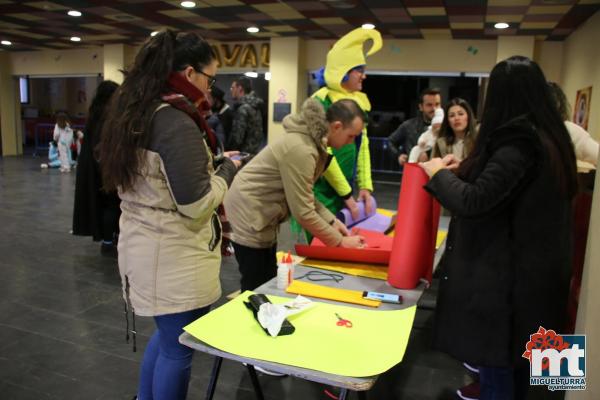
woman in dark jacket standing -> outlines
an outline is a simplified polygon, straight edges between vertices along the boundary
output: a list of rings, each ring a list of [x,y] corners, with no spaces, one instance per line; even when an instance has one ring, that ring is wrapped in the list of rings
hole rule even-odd
[[[564,328],[571,264],[571,203],[577,188],[575,158],[571,141],[550,94],[543,73],[537,64],[526,57],[515,56],[497,64],[491,73],[480,131],[472,154],[459,165],[451,154],[443,159],[435,158],[421,165],[431,178],[426,187],[453,215],[448,236],[436,315],[435,346],[460,360],[480,367],[481,399],[526,399],[529,386],[529,362],[522,357],[527,342],[540,326],[560,332]],[[456,175],[450,170],[458,167]]]
[[[105,118],[104,112],[113,94],[119,85],[112,81],[108,80],[100,83],[89,109],[85,130],[85,138],[81,148],[81,152],[78,158],[73,218],[73,235],[91,236],[94,241],[102,240],[101,251],[103,255],[116,256],[116,246],[114,242],[117,236],[120,211],[119,205],[120,201],[115,190],[107,193],[102,190],[103,186],[98,163],[93,154],[95,148],[100,141],[102,128]]]

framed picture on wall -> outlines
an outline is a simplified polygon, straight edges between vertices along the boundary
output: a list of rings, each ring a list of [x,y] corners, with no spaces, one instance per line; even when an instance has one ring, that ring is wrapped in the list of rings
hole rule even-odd
[[[574,122],[586,130],[588,129],[588,123],[591,104],[592,86],[582,89],[578,90],[574,107],[573,123]]]

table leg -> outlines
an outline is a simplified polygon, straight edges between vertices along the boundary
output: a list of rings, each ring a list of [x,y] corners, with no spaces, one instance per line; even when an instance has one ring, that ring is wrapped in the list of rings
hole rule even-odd
[[[264,400],[264,398],[260,384],[258,380],[256,372],[253,365],[249,364],[246,365],[246,366],[248,370],[254,389],[256,397],[259,400]]]
[[[338,397],[338,400],[346,400],[348,392],[348,389],[344,388],[342,388],[340,393]]]
[[[223,358],[217,356],[214,361],[210,380],[209,385],[207,389],[206,396],[206,400],[212,400],[213,398],[219,373]]]

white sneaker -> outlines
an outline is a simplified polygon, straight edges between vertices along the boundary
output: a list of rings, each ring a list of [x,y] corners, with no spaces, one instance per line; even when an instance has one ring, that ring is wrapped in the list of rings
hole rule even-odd
[[[277,372],[270,370],[254,365],[254,369],[257,371],[267,375],[278,377],[284,377],[288,375],[286,374]],[[249,365],[246,363],[242,363],[246,366]]]
[[[47,163],[43,163],[39,166],[43,169],[47,169],[48,168],[48,164]]]
[[[463,366],[468,370],[472,372],[477,374],[479,373],[479,369],[475,366],[472,365],[465,362],[463,362]]]

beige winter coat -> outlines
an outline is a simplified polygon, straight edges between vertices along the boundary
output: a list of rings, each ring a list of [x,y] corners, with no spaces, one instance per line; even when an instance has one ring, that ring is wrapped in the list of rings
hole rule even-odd
[[[119,267],[123,282],[124,295],[137,315],[150,316],[183,312],[207,306],[219,299],[221,292],[219,277],[221,258],[220,250],[221,228],[216,211],[235,173],[235,168],[229,160],[214,171],[213,158],[200,130],[189,116],[167,105],[155,113],[151,128],[151,142],[147,149],[140,149],[146,164],[131,190],[119,192],[122,210],[118,248],[119,258]]]
[[[313,185],[324,170],[329,157],[326,151],[326,138],[328,127],[322,105],[317,100],[309,99],[303,105],[299,114],[287,116],[282,122],[286,133],[280,138],[265,148],[239,172],[225,198],[224,205],[233,230],[232,241],[251,248],[267,248],[276,244],[279,225],[291,215],[309,232],[330,246],[336,246],[342,241],[342,235],[330,225],[336,217],[316,200],[313,193]]]

